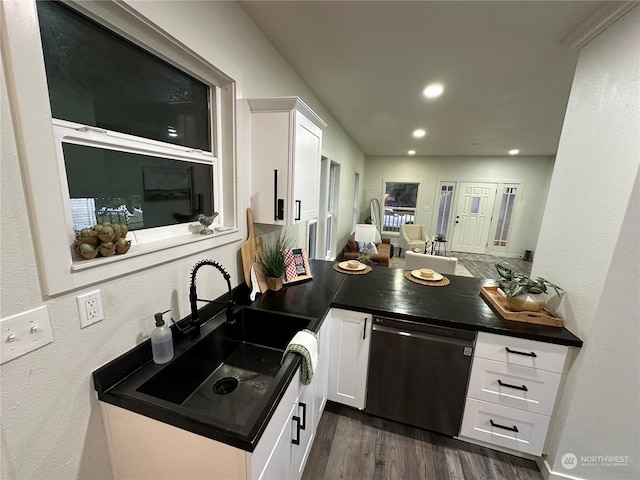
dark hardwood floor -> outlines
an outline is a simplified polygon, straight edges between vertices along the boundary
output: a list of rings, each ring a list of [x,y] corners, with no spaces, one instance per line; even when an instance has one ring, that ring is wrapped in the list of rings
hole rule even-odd
[[[430,432],[367,415],[363,412],[334,403],[329,401],[318,427],[317,434],[302,479],[307,480],[334,479],[363,480],[367,479],[384,480],[400,479],[407,480],[498,480],[502,479],[517,480],[538,480],[543,479],[535,462],[474,445]]]

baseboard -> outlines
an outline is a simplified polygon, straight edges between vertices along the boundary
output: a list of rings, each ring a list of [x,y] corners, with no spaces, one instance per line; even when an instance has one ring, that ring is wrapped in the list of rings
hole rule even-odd
[[[564,473],[556,472],[552,470],[546,458],[537,458],[536,461],[538,467],[542,475],[544,480],[585,480],[581,477],[578,477]]]

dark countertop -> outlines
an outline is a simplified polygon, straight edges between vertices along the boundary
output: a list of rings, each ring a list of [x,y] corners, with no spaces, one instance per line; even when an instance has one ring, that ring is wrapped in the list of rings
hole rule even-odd
[[[403,269],[383,268],[373,268],[371,273],[364,275],[348,275],[333,301],[331,306],[385,316],[391,315],[397,318],[469,330],[481,331],[577,347],[582,347],[582,341],[567,329],[521,322],[506,320],[495,314],[480,295],[480,287],[498,284],[494,280],[447,275],[451,284],[443,287],[431,287],[414,283],[405,278]]]
[[[479,295],[481,286],[496,284],[491,280],[467,277],[449,276],[450,285],[443,287],[429,287],[412,283],[404,277],[404,270],[388,268],[373,268],[372,272],[364,275],[344,275],[333,270],[333,262],[312,260],[310,264],[313,280],[287,286],[278,292],[268,291],[251,304],[248,299],[248,288],[243,284],[235,288],[232,295],[239,307],[278,312],[310,318],[309,328],[317,332],[331,307],[340,308],[475,331],[482,331],[578,347],[582,346],[582,341],[565,328],[558,328],[504,320],[497,316]],[[93,372],[94,384],[100,400],[224,443],[249,451],[254,449],[300,363],[298,355],[288,354],[261,409],[252,416],[251,425],[235,428],[213,422],[204,411],[188,410],[183,406],[164,401],[139,391],[142,385],[173,362],[224,322],[224,301],[228,295],[223,295],[218,303],[210,303],[200,309],[200,318],[211,318],[201,329],[201,336],[195,340],[183,338],[174,333],[175,359],[164,365],[153,364],[150,342],[146,341]],[[190,320],[188,315],[181,323]]]

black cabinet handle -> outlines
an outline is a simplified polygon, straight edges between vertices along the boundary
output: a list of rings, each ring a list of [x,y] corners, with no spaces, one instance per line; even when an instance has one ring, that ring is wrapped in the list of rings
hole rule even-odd
[[[295,201],[297,208],[297,214],[295,220],[298,221],[301,219],[301,200],[295,200]]]
[[[517,427],[516,426],[510,427],[501,425],[494,422],[492,421],[494,420],[490,420],[491,426],[503,429],[517,433],[519,432]]]
[[[274,220],[276,221],[284,219],[284,199],[278,199],[278,188],[277,184],[278,176],[278,170],[274,168]]]
[[[530,353],[518,351],[510,349],[509,347],[505,347],[506,351],[509,353],[532,357],[536,358],[538,356],[534,353],[536,352],[528,352]]]
[[[523,391],[528,391],[528,388],[526,386],[526,385],[519,386],[505,383],[498,379],[498,384],[501,386],[507,387]]]
[[[300,432],[301,428],[300,423],[300,418],[297,416],[293,416],[292,419],[296,424],[296,438],[292,438],[292,444],[296,445],[300,445]]]
[[[367,322],[368,318],[366,316],[365,319],[363,331],[363,340],[367,339],[366,338],[366,334]]]
[[[278,205],[277,192],[278,188],[277,186],[278,174],[278,170],[274,168],[274,220],[278,221]]]
[[[300,424],[300,428],[301,430],[305,430],[306,428],[306,415],[307,407],[306,403],[302,402],[299,402],[299,406],[302,407],[303,411],[302,419],[302,423]]]

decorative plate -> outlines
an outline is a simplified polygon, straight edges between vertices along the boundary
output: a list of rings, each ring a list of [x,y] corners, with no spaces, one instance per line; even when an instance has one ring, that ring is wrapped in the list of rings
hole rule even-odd
[[[442,279],[443,277],[440,273],[434,272],[433,276],[429,278],[425,277],[420,274],[420,269],[411,271],[411,275],[421,280],[428,281],[438,281]]]
[[[358,267],[356,268],[352,268],[348,266],[348,262],[344,260],[344,262],[339,263],[339,267],[345,270],[356,271],[360,271],[365,269],[367,265],[360,263]]]

